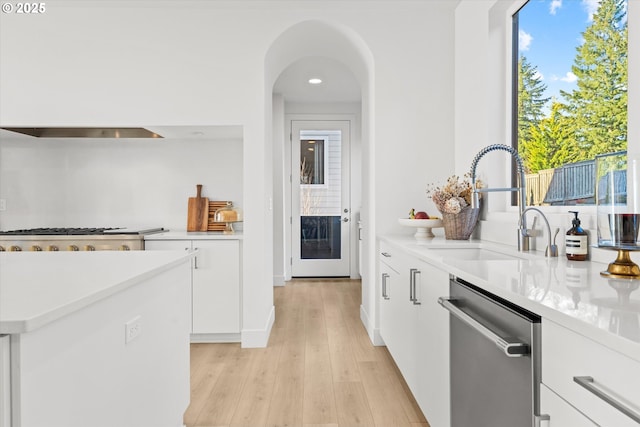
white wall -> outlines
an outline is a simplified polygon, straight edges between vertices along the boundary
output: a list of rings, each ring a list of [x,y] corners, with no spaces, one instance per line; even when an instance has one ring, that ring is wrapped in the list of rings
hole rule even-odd
[[[106,227],[161,226],[171,230],[185,230],[186,225],[188,197],[195,197],[197,184],[203,184],[202,196],[215,200],[232,200],[236,206],[242,206],[242,164],[243,152],[241,140],[182,140],[164,139],[142,140],[41,140],[33,139],[0,140],[0,193],[7,202],[7,212],[0,212],[0,229],[51,227]]]

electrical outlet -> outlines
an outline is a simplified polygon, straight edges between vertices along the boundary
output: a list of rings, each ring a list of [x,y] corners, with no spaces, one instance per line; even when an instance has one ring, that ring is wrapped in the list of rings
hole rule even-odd
[[[125,324],[125,344],[127,344],[136,338],[141,334],[141,316],[137,316],[132,319]]]
[[[6,211],[6,199],[0,199],[0,211]]]

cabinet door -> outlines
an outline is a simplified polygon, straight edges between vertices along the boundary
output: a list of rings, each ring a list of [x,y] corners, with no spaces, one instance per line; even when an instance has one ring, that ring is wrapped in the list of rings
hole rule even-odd
[[[393,346],[393,314],[391,308],[391,298],[395,296],[396,288],[398,285],[399,274],[384,262],[380,262],[379,267],[380,273],[378,290],[379,288],[380,324],[380,334],[388,348]]]
[[[192,289],[193,324],[192,332],[195,334],[240,333],[240,283],[239,240],[193,240],[193,250],[199,250],[194,259]]]
[[[416,323],[412,321],[415,311],[413,305],[409,298],[409,272],[406,261],[406,255],[398,251],[381,245],[381,252],[379,260],[380,282],[380,333],[388,350],[409,386],[415,381],[415,344],[413,331]],[[385,289],[386,298],[382,295],[382,284],[386,284]]]
[[[552,427],[595,427],[596,425],[585,416],[557,395],[542,383],[540,386],[540,413],[550,416],[547,426]]]
[[[417,373],[418,365],[419,330],[417,322],[421,303],[421,298],[419,286],[420,275],[414,258],[404,255],[400,276],[400,284],[397,297],[393,302],[396,321],[398,323],[397,334],[399,341],[399,349],[394,356],[397,364],[407,384],[415,396],[419,380]]]
[[[11,427],[11,401],[10,364],[10,335],[0,335],[0,427]]]
[[[415,339],[418,344],[417,357],[417,372],[418,384],[414,395],[431,427],[446,427],[450,425],[449,337],[449,313],[438,304],[438,297],[449,296],[449,274],[427,263],[420,261],[415,264],[418,272],[416,276],[419,302],[420,302],[417,325],[417,335]]]
[[[571,405],[599,425],[621,427],[638,427],[638,422],[634,419],[640,415],[640,363],[636,360],[617,352],[602,344],[547,319],[543,319],[541,331],[542,339],[542,382]],[[625,410],[634,415],[628,415]]]

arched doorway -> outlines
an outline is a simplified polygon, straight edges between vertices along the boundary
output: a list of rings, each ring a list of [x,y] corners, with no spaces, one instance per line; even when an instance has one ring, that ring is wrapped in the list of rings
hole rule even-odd
[[[359,166],[350,174],[356,178],[351,187],[358,189],[354,192],[356,200],[352,200],[353,209],[351,235],[353,244],[351,255],[357,260],[356,246],[360,237],[356,219],[372,224],[373,192],[370,186],[373,162],[371,151],[373,137],[371,112],[373,103],[373,58],[371,52],[362,40],[352,29],[336,24],[316,20],[301,22],[284,31],[272,44],[265,58],[265,108],[267,112],[266,123],[271,126],[266,135],[271,141],[273,151],[273,185],[274,233],[273,237],[274,269],[274,285],[282,284],[291,277],[288,265],[291,259],[290,233],[288,225],[290,214],[287,208],[286,184],[291,179],[285,168],[286,157],[285,142],[290,141],[286,121],[287,109],[286,98],[273,92],[274,85],[280,76],[297,63],[302,64],[314,58],[322,58],[329,62],[337,62],[346,68],[353,76],[360,92],[356,123],[360,150],[355,158]],[[363,262],[360,270],[354,260],[352,264],[353,276],[357,277],[358,270],[362,271],[362,303],[372,322],[375,315],[375,285],[373,257],[375,246],[374,231],[364,229]],[[316,109],[307,105],[306,113],[329,116],[337,114],[338,108],[331,111]],[[375,327],[364,319],[366,328],[371,332]],[[331,104],[335,107],[336,103],[329,100],[325,105]]]

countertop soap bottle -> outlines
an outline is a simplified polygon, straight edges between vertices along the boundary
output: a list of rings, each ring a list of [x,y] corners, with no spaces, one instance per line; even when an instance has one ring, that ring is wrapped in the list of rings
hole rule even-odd
[[[587,259],[588,253],[588,235],[580,226],[581,223],[578,217],[578,211],[568,211],[576,216],[572,221],[572,228],[567,231],[565,239],[565,248],[567,259],[577,261],[583,261]]]

